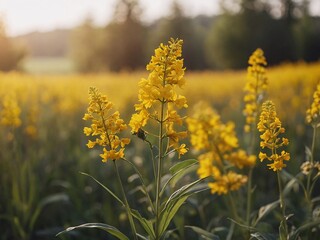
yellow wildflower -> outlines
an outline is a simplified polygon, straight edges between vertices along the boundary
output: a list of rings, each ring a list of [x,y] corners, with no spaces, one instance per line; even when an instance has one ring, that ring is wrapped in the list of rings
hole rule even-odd
[[[222,123],[219,115],[208,105],[205,103],[201,102],[194,107],[193,115],[186,120],[188,124],[188,128],[191,135],[191,142],[194,148],[198,150],[219,149],[219,152],[222,154],[235,148],[238,147],[238,140],[235,134],[234,123],[230,122],[226,124]]]
[[[197,171],[199,178],[205,178],[209,176],[213,176],[215,171],[219,171],[220,172],[216,166],[214,164],[214,158],[215,160],[214,153],[212,152],[206,152],[208,153],[201,154],[198,158],[199,163],[199,167]]]
[[[186,144],[182,144],[176,149],[178,153],[178,158],[179,158],[186,153],[187,153],[188,149],[186,146]]]
[[[306,119],[307,123],[314,125],[317,127],[320,126],[320,84],[318,84],[317,88],[313,95],[313,101],[310,107],[306,112]]]
[[[229,155],[225,156],[225,160],[226,159],[231,163],[241,169],[242,168],[246,166],[254,166],[256,162],[256,156],[254,155],[247,155],[246,151],[240,149],[239,151],[233,152]]]
[[[112,108],[112,103],[108,101],[106,95],[102,95],[96,88],[90,86],[89,91],[89,105],[87,111],[84,116],[83,119],[87,121],[90,119],[91,123],[90,127],[84,127],[84,134],[87,136],[100,136],[93,141],[89,140],[87,144],[87,148],[92,148],[98,145],[103,147],[103,154],[100,154],[103,162],[105,162],[109,159],[115,160],[119,159],[124,158],[124,149],[125,145],[129,144],[130,139],[126,138],[121,138],[117,135],[122,131],[125,130],[127,127],[123,120],[121,119],[118,111],[111,113],[109,112]]]
[[[21,109],[18,104],[18,102],[15,94],[10,92],[4,96],[4,98],[2,102],[2,106],[0,106],[0,125],[16,128],[20,126],[22,122],[21,121],[20,117]]]
[[[238,140],[235,134],[235,127],[234,123],[230,122],[226,124],[222,123],[219,115],[208,105],[202,102],[194,107],[193,115],[187,119],[188,127],[191,137],[191,143],[196,150],[204,150],[205,152],[198,157],[199,162],[199,166],[197,173],[200,178],[204,178],[210,176],[214,179],[208,184],[211,189],[211,193],[226,194],[230,191],[237,190],[247,181],[247,177],[236,173],[230,170],[230,165],[240,168],[254,165],[256,160],[256,156],[248,156],[246,152],[242,150],[235,151],[238,147]]]
[[[181,88],[185,85],[183,59],[181,59],[182,51],[182,40],[178,40],[171,39],[168,43],[168,45],[160,44],[160,47],[155,50],[155,54],[146,68],[150,72],[147,79],[142,78],[139,84],[139,90],[138,97],[139,103],[135,105],[135,109],[136,113],[132,115],[129,125],[132,129],[132,133],[143,139],[146,137],[143,128],[148,124],[149,120],[154,120],[164,126],[165,126],[163,136],[158,136],[162,138],[167,137],[169,142],[169,148],[175,149],[178,152],[179,156],[187,151],[187,148],[179,143],[181,139],[186,137],[186,132],[177,132],[174,127],[175,124],[181,125],[183,121],[182,117],[176,112],[175,108],[187,108],[187,102],[185,97],[177,93],[176,89]]]
[[[217,171],[213,176],[215,181],[207,185],[210,187],[211,191],[212,194],[216,193],[219,195],[223,194],[227,194],[230,191],[235,191],[237,190],[247,182],[247,176],[242,175],[236,173],[232,171],[230,171],[225,174],[221,175],[221,173],[217,174]]]
[[[260,136],[261,140],[260,145],[262,149],[267,148],[271,150],[271,154],[269,155],[264,152],[260,152],[259,155],[260,160],[262,161],[266,159],[274,163],[268,164],[269,168],[275,171],[282,170],[283,167],[285,167],[284,161],[288,161],[290,158],[290,154],[284,151],[283,150],[279,156],[277,153],[277,149],[281,147],[289,144],[288,139],[284,138],[279,139],[279,135],[285,132],[285,129],[281,126],[281,122],[277,116],[277,115],[274,103],[271,101],[266,101],[262,106],[262,111],[260,116],[260,120],[257,127],[262,134]]]
[[[249,132],[256,121],[257,115],[261,104],[265,95],[267,87],[267,81],[266,72],[265,68],[267,64],[266,60],[264,56],[264,52],[259,48],[254,51],[254,52],[250,57],[248,62],[249,66],[247,70],[247,82],[245,86],[244,90],[246,94],[244,97],[245,107],[243,113],[246,118],[246,124],[244,128],[246,132]]]

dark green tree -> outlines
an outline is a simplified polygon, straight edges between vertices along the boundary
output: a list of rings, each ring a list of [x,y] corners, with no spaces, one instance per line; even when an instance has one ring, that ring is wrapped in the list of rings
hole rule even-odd
[[[150,49],[154,49],[159,43],[164,42],[171,38],[179,38],[184,40],[183,48],[184,54],[184,60],[186,68],[192,70],[199,69],[203,69],[207,67],[204,55],[205,55],[205,51],[204,44],[206,37],[207,18],[200,16],[196,18],[192,18],[186,17],[181,7],[176,0],[172,5],[172,11],[171,15],[167,18],[162,19],[156,24],[150,27],[149,34],[149,53],[151,53]]]
[[[291,22],[285,17],[278,19],[273,16],[273,6],[267,2],[259,0],[243,0],[234,3],[232,9],[228,10],[227,6],[223,5],[224,12],[212,26],[207,42],[207,58],[212,68],[242,68],[246,66],[246,60],[255,49],[259,47],[265,50],[268,61],[271,65],[279,63],[283,61],[294,60],[296,59],[295,45]]]
[[[102,50],[101,41],[102,35],[100,30],[93,25],[92,18],[88,17],[81,26],[77,27],[72,33],[71,40],[71,56],[74,62],[76,69],[80,72],[86,73],[90,72],[94,72],[103,70],[103,64],[100,57],[101,51]]]
[[[137,0],[120,0],[116,8],[113,21],[104,29],[105,41],[103,48],[103,60],[106,65],[111,71],[128,70],[135,70],[141,68],[145,65],[144,57],[145,51],[145,29],[139,18],[140,10]]]
[[[0,71],[20,70],[21,66],[21,63],[26,54],[27,53],[25,48],[16,44],[7,36],[4,23],[0,18]]]

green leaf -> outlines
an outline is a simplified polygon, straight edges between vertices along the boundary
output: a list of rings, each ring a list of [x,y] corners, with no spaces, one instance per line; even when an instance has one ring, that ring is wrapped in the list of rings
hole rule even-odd
[[[280,240],[287,240],[286,228],[285,224],[286,226],[286,222],[285,221],[281,221],[280,224],[279,228],[279,232]]]
[[[180,167],[182,167],[178,170],[178,167],[175,170],[177,170],[177,171],[171,171],[173,174],[166,182],[162,188],[161,193],[160,191],[160,196],[162,196],[168,184],[173,188],[178,181],[184,176],[189,173],[193,171],[197,168],[197,162],[195,162],[191,163],[192,160],[185,160],[189,162],[187,163],[189,164],[185,163],[183,168],[182,165],[178,166]],[[179,164],[179,163],[175,165],[175,166]],[[183,163],[185,162],[180,163],[182,164]]]
[[[131,212],[133,217],[135,217],[141,224],[144,229],[148,234],[151,239],[155,239],[155,233],[153,227],[153,225],[151,221],[144,218],[143,218],[137,210],[132,209]]]
[[[168,208],[162,213],[160,222],[159,226],[160,232],[160,236],[164,233],[171,221],[174,216],[181,206],[187,199],[189,196],[190,195],[186,195],[177,199],[172,205],[172,207]]]
[[[315,226],[320,225],[320,219],[316,219],[318,220],[311,221],[307,223],[296,229],[294,233],[292,235],[292,239],[296,239],[298,237],[300,233],[306,230]]]
[[[139,180],[140,180],[143,191],[142,191],[147,198],[151,207],[153,212],[154,212],[154,206],[147,189],[148,189],[144,182],[143,177],[137,167],[131,162],[125,159],[124,160],[125,162],[131,165],[136,173],[137,175],[138,173]]]
[[[92,176],[86,173],[80,172],[82,174],[91,178],[97,183],[101,186],[112,196],[121,204],[123,205],[121,206],[125,206],[125,204],[117,197],[115,193],[114,193],[107,187],[95,178]]]
[[[179,229],[176,228],[174,229],[173,229],[166,231],[163,237],[163,239],[167,239],[171,236],[174,236],[174,232],[175,232]]]
[[[210,232],[198,227],[194,226],[185,226],[185,228],[189,228],[191,229],[202,237],[206,238],[204,239],[213,240],[220,240],[220,238],[216,235]]]
[[[148,238],[142,235],[137,233],[137,237],[139,237],[141,239],[146,240],[150,240]]]
[[[100,229],[107,232],[121,240],[128,240],[130,239],[116,228],[112,226],[106,224],[100,223],[85,223],[87,224],[77,225],[79,226],[70,227],[63,231],[58,233],[56,236],[57,236],[64,233],[75,230],[75,229],[86,228],[95,228]]]
[[[189,184],[182,186],[181,188],[177,190],[173,193],[171,195],[168,200],[167,199],[166,205],[169,204],[172,199],[182,196],[182,194],[186,193],[186,192],[199,183],[205,179],[206,178],[201,178],[203,179],[199,179]]]
[[[265,216],[268,214],[274,209],[278,206],[279,202],[279,200],[276,201],[261,207],[259,210],[258,217],[253,225],[254,226]]]
[[[251,237],[250,239],[265,240],[272,240],[276,239],[276,236],[275,236],[271,234],[256,232],[257,233],[253,233],[252,232]]]
[[[306,160],[309,161],[312,159],[312,152],[310,148],[306,146],[305,147]]]
[[[302,181],[298,178],[294,176],[287,172],[288,171],[283,170],[282,173],[285,177],[290,179],[290,180],[285,186],[283,192],[284,195],[286,195],[290,192],[293,187],[297,187],[297,183],[298,184],[300,185],[302,189],[304,189],[304,185]]]
[[[69,197],[65,194],[64,193],[61,193],[57,194],[53,194],[44,198],[39,204],[34,211],[31,218],[29,222],[29,229],[32,229],[36,221],[42,210],[46,205],[59,202],[67,202],[69,201]]]
[[[189,184],[184,186],[177,190],[173,193],[171,195],[167,201],[161,213],[160,220],[159,228],[160,230],[160,237],[166,230],[166,229],[174,216],[181,206],[187,199],[191,195],[208,189],[209,188],[193,189],[194,186],[204,180],[204,177],[203,179],[199,179]]]
[[[173,166],[169,169],[170,173],[173,175],[179,171],[191,165],[195,165],[193,164],[198,163],[198,161],[194,159],[191,159],[187,160],[179,162]]]

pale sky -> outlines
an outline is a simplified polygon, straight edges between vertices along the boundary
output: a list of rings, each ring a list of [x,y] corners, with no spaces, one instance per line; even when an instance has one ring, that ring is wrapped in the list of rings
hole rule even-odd
[[[56,28],[64,28],[73,27],[79,25],[87,16],[91,16],[96,24],[99,25],[107,24],[111,20],[114,8],[117,0],[0,0],[0,14],[5,21],[8,35],[13,36],[33,31],[45,31],[52,30]],[[165,15],[169,12],[171,0],[140,0],[140,5],[143,10],[143,14],[142,19],[151,21]],[[187,13],[192,16],[202,13],[205,14],[211,14],[218,11],[218,0],[178,0],[182,2]]]
[[[103,25],[108,23],[112,19],[113,10],[117,0],[0,0],[0,15],[5,21],[8,35],[13,36],[26,33],[33,31],[47,31],[59,28],[67,28],[79,25],[87,16],[91,16],[97,25]],[[138,0],[143,11],[142,20],[151,21],[169,14],[172,0]],[[177,0],[182,3],[183,10],[190,16],[194,16],[200,14],[204,14],[208,15],[218,13],[219,9],[218,4],[219,0]],[[312,14],[320,15],[320,0],[312,0],[311,11]]]

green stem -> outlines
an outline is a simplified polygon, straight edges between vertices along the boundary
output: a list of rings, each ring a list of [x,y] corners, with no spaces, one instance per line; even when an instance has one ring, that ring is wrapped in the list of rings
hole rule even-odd
[[[155,211],[156,215],[155,230],[155,234],[156,240],[160,239],[159,225],[160,221],[160,191],[161,185],[160,187],[161,181],[162,168],[163,148],[163,124],[164,106],[164,102],[162,102],[161,105],[160,120],[159,139],[159,143],[158,147],[159,151],[158,158],[157,172],[156,179],[156,196],[155,203],[156,201]]]
[[[310,170],[307,177],[307,181],[306,198],[308,206],[308,219],[311,220],[312,220],[312,213],[313,207],[312,198],[312,194],[313,188],[315,181],[312,182],[312,177],[313,169],[310,169]],[[317,129],[316,125],[313,125],[313,133],[311,149],[311,166],[313,166],[314,160],[315,147],[316,141]],[[309,238],[310,234],[310,230],[308,230],[307,235]]]
[[[241,222],[241,219],[238,214],[236,208],[231,192],[230,192],[226,195],[228,195],[229,202],[231,207],[231,211],[233,216],[235,220],[239,222],[240,220]]]
[[[313,137],[312,141],[311,154],[311,162],[313,165],[314,159],[315,146],[316,142],[317,128],[316,126],[315,126],[313,126]]]
[[[280,206],[282,214],[282,219],[284,226],[285,234],[286,240],[288,237],[288,228],[286,219],[285,210],[285,205],[282,189],[282,183],[280,173],[280,171],[277,171],[277,175],[278,183],[279,188]]]
[[[121,193],[123,197],[129,221],[131,229],[133,233],[133,238],[136,240],[138,240],[137,235],[137,234],[135,226],[132,215],[131,210],[129,206],[125,192],[123,186],[119,172],[117,165],[115,160],[113,160],[114,165],[116,172],[117,177],[120,187]]]
[[[251,227],[250,220],[250,216],[252,205],[252,180],[253,168],[255,167],[250,167],[248,175],[248,179],[247,196],[247,201],[246,218],[246,223],[248,227]]]
[[[311,185],[312,187],[311,181],[313,169],[311,169],[308,174],[307,179],[307,201],[309,206],[310,214],[312,211],[312,203],[311,201],[312,189]],[[311,149],[311,157],[310,161],[312,166],[313,166],[314,160],[314,156],[315,148],[316,138],[317,130],[316,126],[313,126],[313,135]]]
[[[228,199],[231,207],[231,212],[236,222],[243,224],[243,220],[239,217],[234,199],[231,192],[230,192],[226,195],[228,195]],[[241,227],[240,230],[243,236],[243,239],[248,239],[248,233],[245,229]]]

